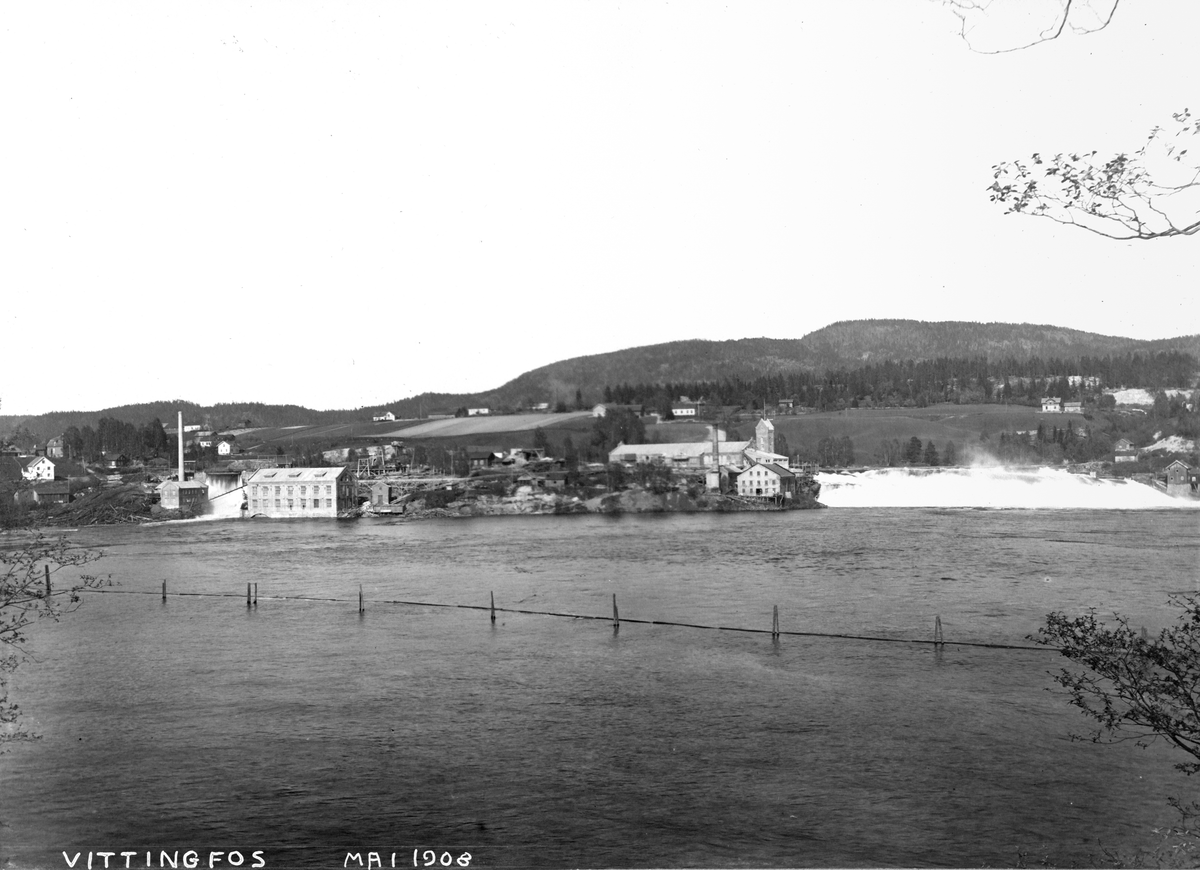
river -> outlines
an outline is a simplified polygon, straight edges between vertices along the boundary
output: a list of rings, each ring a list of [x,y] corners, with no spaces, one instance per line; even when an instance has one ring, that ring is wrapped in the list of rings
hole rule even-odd
[[[1200,514],[1180,506],[996,509],[963,506],[887,507],[887,475],[876,488],[860,479],[826,487],[831,510],[783,513],[485,518],[441,521],[216,521],[78,530],[71,539],[106,551],[96,568],[118,582],[58,624],[38,624],[12,690],[40,738],[0,756],[0,867],[66,867],[75,854],[134,851],[133,867],[163,866],[161,852],[238,852],[249,867],[256,849],[268,867],[342,867],[349,852],[410,868],[415,848],[482,867],[951,866],[1101,863],[1104,849],[1133,851],[1155,845],[1153,827],[1173,820],[1166,796],[1196,797],[1170,749],[1072,742],[1067,735],[1088,728],[1047,676],[1061,659],[1049,651],[906,643],[757,633],[546,616],[456,608],[387,603],[407,601],[496,607],[610,617],[615,593],[621,618],[768,630],[777,604],[783,630],[927,641],[939,616],[947,640],[1024,646],[1049,610],[1121,612],[1153,633],[1174,618],[1168,595],[1194,586],[1200,559]],[[246,608],[245,583],[258,583],[258,605]]]

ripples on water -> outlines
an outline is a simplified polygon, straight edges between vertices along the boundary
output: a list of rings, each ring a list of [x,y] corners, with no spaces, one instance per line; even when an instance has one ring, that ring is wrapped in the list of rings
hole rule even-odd
[[[32,641],[40,661],[22,666],[14,685],[27,715],[45,738],[4,755],[0,854],[21,866],[64,866],[60,850],[264,849],[270,866],[341,867],[347,850],[396,852],[403,863],[415,847],[471,851],[477,866],[713,866],[1012,865],[1020,851],[1061,864],[1096,862],[1103,844],[1134,849],[1154,844],[1151,826],[1171,820],[1164,796],[1187,793],[1169,752],[1068,742],[1066,733],[1087,726],[1049,687],[1050,653],[784,637],[625,623],[617,634],[604,622],[501,613],[493,629],[485,612],[380,604],[393,599],[484,605],[493,591],[499,606],[607,616],[616,592],[623,617],[767,628],[776,603],[785,629],[928,639],[939,614],[948,639],[1021,644],[1049,610],[1117,609],[1154,631],[1172,618],[1166,594],[1194,583],[1200,546],[1194,515],[1187,511],[989,511],[874,508],[763,515],[509,518],[417,523],[239,522],[82,530],[76,540],[106,547],[104,567],[128,594],[90,595],[83,609],[58,626],[39,626]],[[171,591],[229,593],[230,598],[157,597],[164,577]],[[258,609],[244,607],[245,582],[259,583]],[[339,603],[278,599],[300,595],[341,598]],[[365,616],[356,613],[359,582],[369,599]]]

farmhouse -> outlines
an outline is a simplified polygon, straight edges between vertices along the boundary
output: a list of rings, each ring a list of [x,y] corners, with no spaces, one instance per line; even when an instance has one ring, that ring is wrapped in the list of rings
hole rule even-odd
[[[21,466],[21,472],[24,479],[33,481],[40,480],[50,481],[54,479],[55,464],[47,456],[22,456],[17,458]]]
[[[336,517],[356,508],[356,476],[345,467],[312,468],[274,468],[255,471],[246,481],[250,515],[274,518],[309,517]]]
[[[1138,460],[1138,452],[1128,439],[1122,438],[1114,444],[1114,462],[1133,462]]]

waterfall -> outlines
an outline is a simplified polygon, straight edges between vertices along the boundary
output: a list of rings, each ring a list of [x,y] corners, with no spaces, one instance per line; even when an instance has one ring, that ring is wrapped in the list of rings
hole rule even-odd
[[[1139,509],[1200,507],[1200,501],[1175,498],[1150,486],[1129,480],[1095,478],[1052,468],[1013,468],[994,466],[938,469],[887,468],[855,473],[822,473],[816,477],[821,486],[820,501],[830,507],[957,507],[1024,508]]]

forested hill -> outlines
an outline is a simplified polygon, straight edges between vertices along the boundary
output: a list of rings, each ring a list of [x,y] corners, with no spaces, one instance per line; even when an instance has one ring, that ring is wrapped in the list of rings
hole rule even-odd
[[[851,370],[872,362],[986,357],[989,362],[1003,360],[1062,359],[1170,351],[1179,351],[1200,358],[1200,335],[1158,340],[1142,340],[1094,334],[1055,326],[1010,323],[928,322],[909,320],[860,320],[835,323],[797,339],[752,338],[724,341],[689,340],[632,348],[605,354],[569,359],[529,371],[484,397],[499,405],[552,400],[555,396],[570,401],[578,388],[587,400],[598,400],[606,385],[649,383],[682,383],[731,379],[753,380],[757,377],[807,371],[820,375],[829,370]]]
[[[166,429],[176,426],[178,412],[183,411],[186,425],[204,425],[220,431],[249,427],[272,427],[334,423],[360,418],[364,415],[358,411],[342,410],[320,411],[294,405],[272,405],[260,403],[225,403],[205,407],[189,401],[179,399],[118,406],[92,411],[74,411],[54,412],[30,417],[0,416],[0,436],[13,431],[20,426],[32,433],[38,441],[61,434],[72,426],[81,429],[86,426],[97,429],[101,419],[110,418],[141,426],[157,419]]]
[[[187,423],[202,423],[219,430],[266,426],[312,425],[369,420],[372,415],[389,409],[401,419],[450,412],[462,407],[487,407],[498,410],[528,408],[542,402],[574,404],[577,390],[585,403],[601,402],[606,388],[626,384],[694,384],[735,379],[750,383],[761,378],[810,373],[819,379],[828,371],[846,372],[883,363],[943,359],[1041,361],[1048,370],[1054,361],[1175,351],[1200,359],[1200,335],[1149,341],[1101,335],[1047,325],[896,320],[859,320],[834,323],[798,339],[751,338],[723,341],[689,340],[626,349],[604,354],[567,359],[532,370],[491,391],[474,394],[427,393],[359,409],[317,411],[300,406],[235,403],[202,406],[176,399],[100,410],[54,413],[28,417],[0,417],[0,437],[21,425],[41,439],[62,433],[71,426],[96,428],[100,419],[109,417],[143,426],[157,417],[165,427],[173,427],[177,410],[183,410]],[[1049,370],[1032,374],[1070,374]]]

